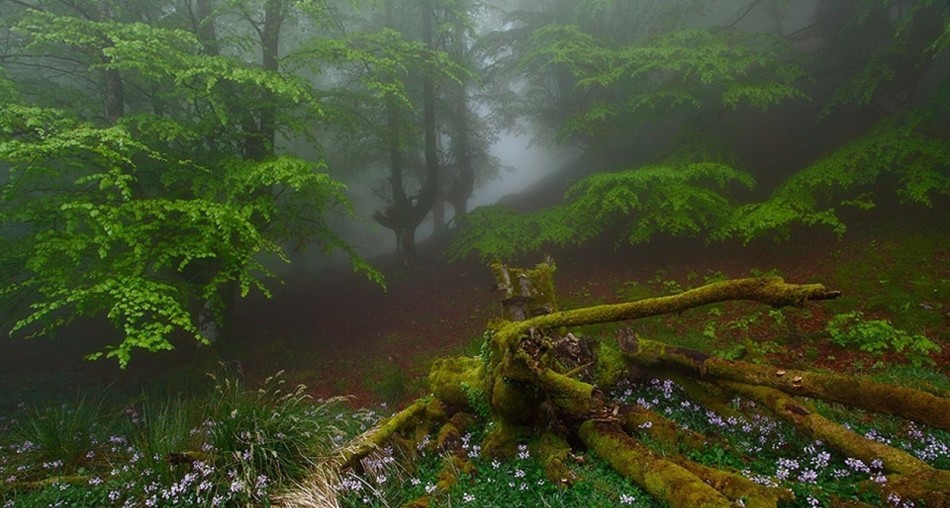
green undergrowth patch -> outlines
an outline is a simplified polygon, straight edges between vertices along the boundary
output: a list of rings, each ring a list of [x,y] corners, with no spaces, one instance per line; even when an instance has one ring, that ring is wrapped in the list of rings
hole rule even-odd
[[[209,391],[195,398],[152,398],[145,396],[123,407],[84,399],[45,406],[25,407],[0,422],[0,504],[6,508],[52,506],[89,507],[190,506],[269,506],[272,493],[304,478],[319,458],[325,457],[348,439],[376,423],[378,415],[349,411],[342,400],[312,401],[301,387],[287,386],[278,374],[251,388],[231,376],[211,376]]]
[[[479,444],[484,437],[486,428],[481,425],[461,437],[460,457],[450,452],[439,452],[435,446],[435,436],[426,436],[415,446],[412,463],[408,464],[399,459],[407,454],[388,448],[362,461],[363,475],[351,471],[343,479],[338,490],[342,508],[378,508],[402,505],[425,498],[430,508],[464,506],[492,508],[575,507],[605,507],[626,506],[647,508],[662,506],[643,491],[620,476],[599,458],[586,453],[572,454],[569,466],[577,481],[569,488],[546,479],[544,464],[531,453],[537,443],[523,442],[518,445],[516,455],[505,460],[484,455]]]
[[[843,295],[840,300],[828,303],[828,308],[836,312],[862,311],[889,319],[898,327],[914,333],[922,333],[947,328],[947,312],[950,299],[950,269],[946,265],[945,255],[950,249],[950,242],[944,234],[906,234],[902,235],[883,235],[858,248],[838,248],[831,256],[831,268],[826,284],[842,289]]]
[[[387,408],[350,410],[340,400],[311,401],[300,388],[286,386],[279,375],[256,387],[247,387],[228,376],[209,377],[210,390],[198,398],[143,398],[121,408],[81,397],[59,405],[23,409],[0,420],[0,504],[6,508],[62,506],[78,507],[175,506],[270,506],[274,495],[296,484],[320,458],[328,456],[391,413]],[[489,457],[480,446],[490,427],[484,418],[474,417],[456,449],[438,449],[436,434],[412,440],[401,439],[363,459],[359,467],[346,472],[333,487],[343,508],[400,506],[425,498],[429,507],[571,507],[662,506],[593,455],[578,447],[571,451],[565,462],[575,479],[569,489],[545,476],[545,465],[536,455],[541,445],[526,433],[511,457]],[[672,443],[655,440],[648,420],[631,433],[661,456],[681,455],[710,466],[735,471],[757,483],[793,489],[796,499],[782,507],[837,506],[846,501],[860,501],[875,506],[895,506],[876,486],[887,482],[880,465],[843,456],[820,442],[808,438],[746,399],[735,398],[719,413],[696,403],[674,380],[654,379],[640,382],[621,381],[608,395],[618,402],[647,408],[691,431],[707,436],[707,442],[699,448],[685,440]],[[950,434],[897,418],[871,414],[813,400],[819,412],[867,437],[902,449],[939,468],[950,468]],[[946,378],[918,366],[910,373],[898,370],[890,374],[925,379],[946,387]]]

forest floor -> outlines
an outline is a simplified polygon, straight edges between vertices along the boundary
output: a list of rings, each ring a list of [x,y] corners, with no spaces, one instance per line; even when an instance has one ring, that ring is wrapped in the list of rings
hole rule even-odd
[[[657,240],[646,246],[615,248],[610,241],[573,249],[554,249],[550,253],[557,263],[556,283],[561,309],[674,293],[716,278],[776,274],[796,283],[820,282],[845,294],[839,301],[809,305],[807,311],[786,311],[786,322],[778,323],[758,304],[728,304],[714,316],[702,310],[629,324],[646,336],[738,356],[763,356],[762,360],[788,367],[816,367],[845,372],[886,375],[886,369],[902,369],[908,359],[892,350],[873,355],[830,344],[824,331],[827,320],[834,315],[860,309],[866,319],[889,319],[896,327],[923,334],[944,346],[941,353],[931,356],[938,370],[947,370],[950,349],[950,229],[927,213],[922,215],[861,216],[843,240],[815,231],[800,232],[797,241],[779,243],[763,241],[744,246],[733,244],[708,245],[694,240]],[[351,395],[356,406],[382,401],[397,402],[425,391],[425,375],[432,360],[453,353],[477,354],[487,322],[499,312],[498,294],[492,291],[494,281],[488,266],[475,260],[449,264],[437,258],[441,242],[431,241],[423,245],[419,268],[405,270],[389,258],[375,261],[388,278],[385,292],[355,273],[319,273],[292,279],[271,300],[253,299],[241,306],[239,336],[250,338],[235,346],[244,371],[260,377],[284,368],[292,380],[308,385],[315,396]],[[611,326],[590,332],[611,335]],[[530,266],[542,259],[523,259]]]
[[[841,300],[815,304],[777,316],[754,304],[731,304],[629,324],[644,336],[734,356],[755,357],[785,367],[803,366],[874,375],[902,383],[902,370],[911,369],[904,354],[889,352],[870,354],[830,344],[824,331],[827,320],[837,313],[862,310],[865,319],[888,319],[897,327],[925,335],[944,347],[933,357],[935,370],[946,373],[950,360],[950,225],[934,211],[903,209],[899,212],[858,215],[843,240],[818,230],[797,231],[790,242],[757,241],[745,246],[729,243],[708,245],[696,240],[658,239],[644,246],[615,248],[611,242],[549,251],[557,263],[556,283],[561,309],[667,294],[718,279],[777,273],[791,283],[819,282],[843,292]],[[256,294],[238,304],[235,328],[239,341],[218,348],[228,365],[250,380],[258,380],[284,369],[289,381],[306,384],[315,397],[349,395],[354,406],[403,401],[424,391],[429,364],[437,357],[458,353],[476,354],[487,324],[499,309],[490,269],[478,260],[450,263],[437,258],[443,242],[431,240],[420,246],[419,266],[406,270],[388,256],[372,261],[386,275],[386,290],[347,269],[294,274],[267,299]],[[215,355],[184,340],[176,352],[155,354],[139,353],[125,372],[109,361],[87,362],[81,356],[102,347],[101,338],[109,329],[93,322],[66,331],[59,339],[7,340],[0,345],[0,407],[105,388],[119,398],[159,387],[171,393],[188,391],[203,383],[204,374],[217,368]],[[930,388],[947,390],[945,377]],[[520,260],[528,266],[540,261],[540,257]],[[612,334],[610,326],[589,333]]]

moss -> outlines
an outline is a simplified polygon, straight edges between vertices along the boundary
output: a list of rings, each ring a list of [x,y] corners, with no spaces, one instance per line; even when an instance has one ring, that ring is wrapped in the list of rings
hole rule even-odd
[[[685,348],[675,347],[663,343],[640,338],[624,341],[621,346],[622,352],[629,359],[642,365],[655,366],[659,364],[683,368],[701,376],[720,378],[750,384],[768,386],[793,394],[823,399],[882,413],[897,415],[935,427],[950,430],[950,399],[919,390],[880,383],[854,376],[806,371],[780,369],[776,367],[723,359]],[[701,398],[704,390],[697,390],[694,395]]]
[[[492,389],[491,404],[495,419],[525,425],[533,423],[536,419],[538,407],[543,403],[543,399],[537,391],[535,387],[527,383],[518,381],[501,376],[497,376],[494,380],[494,385]]]
[[[463,383],[468,386],[482,386],[483,380],[483,363],[479,358],[471,357],[451,357],[438,359],[433,362],[428,378],[430,389],[435,396],[446,403],[462,407],[469,407],[468,396],[463,388]]]
[[[937,470],[909,453],[869,439],[825,418],[781,391],[767,387],[724,381],[719,383],[728,389],[749,397],[764,404],[777,415],[787,420],[797,428],[813,438],[819,439],[848,456],[857,458],[869,463],[876,459],[882,459],[885,472],[911,475],[921,479],[928,479],[937,487],[950,491],[950,472]]]
[[[595,359],[594,380],[596,385],[600,387],[607,387],[616,385],[622,379],[626,372],[626,361],[622,353],[616,343],[608,341],[598,341],[595,351]]]
[[[742,499],[746,508],[775,508],[780,501],[790,502],[794,499],[794,495],[789,489],[762,486],[756,483],[740,474],[709,467],[688,460],[684,458],[677,458],[676,463],[702,479],[708,484],[732,500]]]
[[[439,475],[435,486],[437,490],[444,492],[450,491],[453,486],[458,483],[460,474],[472,474],[475,470],[474,466],[467,460],[457,455],[448,455],[443,460],[443,467]]]
[[[628,436],[617,427],[610,424],[587,421],[580,426],[579,434],[584,443],[598,455],[610,464],[612,468],[639,485],[657,500],[668,503],[672,508],[725,508],[733,506],[732,502],[695,475],[671,461],[658,457],[643,445]]]
[[[481,443],[483,453],[493,457],[510,458],[515,456],[520,435],[521,435],[520,428],[504,421],[495,421]]]
[[[429,508],[430,504],[429,497],[430,496],[426,495],[405,504],[400,508]]]
[[[594,397],[594,386],[544,368],[538,375],[538,384],[554,404],[564,413],[578,417],[584,417],[590,414],[599,403]]]
[[[350,467],[370,453],[379,448],[397,432],[408,427],[414,422],[418,427],[420,416],[425,414],[430,401],[427,397],[418,400],[403,410],[377,425],[375,429],[361,436],[352,448],[348,447],[344,456],[340,458],[340,464],[344,467]]]
[[[682,449],[695,450],[700,450],[705,448],[708,442],[707,438],[701,434],[685,428],[673,421],[660,414],[637,405],[623,407],[622,416],[622,426],[628,433],[633,434],[643,432],[659,444],[663,450],[675,453]]]
[[[443,425],[438,432],[436,440],[436,445],[439,451],[456,452],[461,450],[461,434],[457,427],[452,423],[450,422]]]
[[[553,433],[545,433],[531,445],[532,455],[538,457],[544,467],[546,477],[549,482],[561,486],[567,486],[573,484],[576,480],[576,476],[572,469],[566,464],[572,448],[565,439]]]

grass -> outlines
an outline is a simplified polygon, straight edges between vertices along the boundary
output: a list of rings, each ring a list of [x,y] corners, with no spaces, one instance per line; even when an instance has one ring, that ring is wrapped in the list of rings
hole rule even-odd
[[[375,425],[386,414],[368,409],[353,411],[336,401],[311,401],[298,389],[287,390],[278,374],[256,389],[248,389],[230,377],[211,377],[215,389],[197,398],[144,399],[122,409],[83,398],[44,408],[24,408],[14,417],[0,421],[4,441],[0,450],[0,502],[4,507],[269,506],[277,493],[294,488],[323,457],[330,456],[350,438]],[[546,477],[544,464],[534,457],[537,442],[523,441],[516,456],[504,458],[484,456],[479,445],[487,430],[483,419],[462,438],[460,456],[437,448],[434,434],[401,441],[364,459],[358,469],[347,471],[333,482],[331,494],[341,508],[400,506],[427,495],[431,507],[568,507],[659,506],[647,494],[618,475],[597,457],[576,449],[568,463],[577,481],[568,489]],[[711,437],[703,448],[656,440],[645,422],[634,436],[661,455],[681,454],[709,466],[730,468],[757,482],[791,488],[797,497],[788,507],[835,506],[854,499],[876,506],[895,506],[870,486],[884,479],[881,468],[846,457],[800,434],[751,403],[736,397],[730,405],[735,414],[720,415],[699,405],[671,380],[654,379],[644,382],[622,382],[609,395],[617,401],[649,408],[683,427]],[[938,468],[950,468],[950,432],[931,429],[902,420],[818,402],[820,412],[868,437],[903,449]],[[947,377],[924,367],[890,369],[880,374],[948,387]]]
[[[220,506],[269,505],[273,489],[303,479],[318,459],[328,455],[346,438],[367,427],[338,421],[346,414],[340,401],[312,402],[300,387],[287,389],[279,375],[269,378],[258,389],[247,389],[232,377],[213,377],[214,391],[197,399],[144,400],[137,405],[118,410],[81,399],[75,403],[25,411],[5,423],[7,429],[0,459],[0,498],[6,506],[90,506]]]

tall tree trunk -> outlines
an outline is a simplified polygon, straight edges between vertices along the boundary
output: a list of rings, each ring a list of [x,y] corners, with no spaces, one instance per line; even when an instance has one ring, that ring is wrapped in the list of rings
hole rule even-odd
[[[423,1],[422,23],[422,31],[423,41],[429,51],[426,59],[423,77],[424,150],[426,169],[426,180],[419,197],[418,205],[425,215],[431,207],[439,189],[439,164],[436,128],[436,95],[434,79],[434,73],[433,54],[436,48],[433,33],[433,24],[434,8],[432,0]]]
[[[395,232],[397,240],[397,252],[402,263],[407,266],[414,264],[416,251],[415,246],[415,230],[424,219],[431,209],[439,191],[439,167],[436,129],[434,72],[431,53],[435,48],[433,33],[433,13],[431,1],[427,1],[422,4],[423,40],[431,54],[426,59],[423,71],[423,97],[424,151],[426,168],[423,186],[418,195],[412,198],[407,195],[404,187],[403,174],[402,145],[399,135],[399,113],[398,106],[393,99],[387,103],[387,121],[389,129],[390,171],[390,184],[393,202],[386,210],[374,212],[373,219],[379,224]],[[394,0],[385,2],[387,26],[393,26]]]
[[[280,31],[286,15],[286,6],[284,0],[267,0],[264,7],[264,18],[260,33],[263,69],[276,73],[279,67],[279,45]],[[271,93],[264,92],[261,101],[261,107],[258,111],[258,127],[255,139],[249,150],[248,156],[253,159],[258,160],[274,155],[276,135],[276,112]]]

